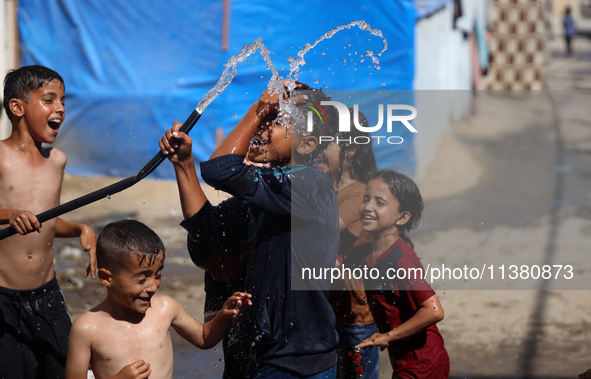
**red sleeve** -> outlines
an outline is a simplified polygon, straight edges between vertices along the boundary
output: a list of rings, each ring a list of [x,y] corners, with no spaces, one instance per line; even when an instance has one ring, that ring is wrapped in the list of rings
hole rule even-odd
[[[401,281],[408,290],[410,296],[417,307],[435,294],[435,293],[427,281],[422,279],[424,276],[424,270],[422,264],[414,260],[407,256],[403,256],[397,263],[397,269],[403,269],[407,276],[405,280],[400,279]]]

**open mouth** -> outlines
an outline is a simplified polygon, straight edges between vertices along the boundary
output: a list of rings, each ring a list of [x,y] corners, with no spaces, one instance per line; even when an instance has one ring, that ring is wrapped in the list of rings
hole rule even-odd
[[[59,119],[52,119],[48,121],[48,126],[53,130],[58,130],[60,126],[62,121]]]
[[[151,297],[139,297],[137,298],[140,302],[141,303],[145,305],[149,305],[150,303]]]
[[[258,148],[259,148],[267,144],[266,141],[262,140],[260,137],[256,136],[255,136],[251,139],[250,143],[251,147]]]

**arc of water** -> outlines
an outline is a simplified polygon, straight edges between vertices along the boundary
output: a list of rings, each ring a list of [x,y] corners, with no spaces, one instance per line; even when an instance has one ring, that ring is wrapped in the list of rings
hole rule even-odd
[[[337,33],[345,29],[350,29],[353,27],[357,27],[363,30],[367,31],[371,34],[382,38],[383,44],[382,50],[378,54],[380,57],[387,49],[387,41],[383,36],[381,30],[373,28],[363,20],[355,21],[348,24],[342,25],[329,31],[319,38],[312,44],[308,43],[297,53],[298,59],[291,57],[288,59],[290,64],[290,70],[289,77],[293,77],[297,79],[300,67],[305,65],[304,55],[322,41],[331,38]],[[371,57],[374,64],[376,64],[376,69],[379,69],[379,59],[374,55],[372,50],[368,50],[365,54]]]
[[[367,31],[371,34],[382,38],[383,44],[382,50],[378,54],[380,57],[387,49],[387,40],[383,36],[381,30],[373,28],[363,20],[355,21],[348,24],[342,25],[329,31],[312,43],[307,43],[297,54],[298,58],[289,57],[290,70],[289,77],[297,80],[299,73],[299,69],[306,64],[304,57],[307,52],[308,52],[324,40],[332,38],[335,34],[343,30],[357,27],[362,30]],[[306,130],[306,126],[301,114],[296,113],[290,125],[297,130]],[[375,69],[380,69],[379,64],[379,59],[374,55],[372,50],[368,50],[364,53],[370,57],[375,65]],[[292,114],[295,109],[291,105],[287,105],[284,110],[284,105],[283,102],[280,106],[283,112]]]
[[[257,50],[259,50],[264,60],[267,64],[266,68],[272,70],[272,77],[270,80],[271,84],[275,83],[280,79],[279,74],[270,58],[271,53],[262,42],[262,38],[259,38],[251,44],[243,46],[240,52],[234,56],[231,57],[225,65],[226,67],[215,86],[211,89],[208,92],[199,103],[196,110],[201,113],[218,95],[222,93],[232,80],[237,73],[237,64],[243,61]]]

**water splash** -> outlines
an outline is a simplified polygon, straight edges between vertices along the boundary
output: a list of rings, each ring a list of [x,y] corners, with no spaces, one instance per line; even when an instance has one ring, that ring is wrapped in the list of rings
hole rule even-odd
[[[272,70],[272,76],[269,82],[269,88],[271,92],[282,94],[285,92],[278,72],[270,58],[271,53],[262,42],[262,37],[250,44],[244,45],[238,54],[231,57],[225,65],[225,69],[214,87],[210,89],[207,93],[201,100],[196,108],[198,112],[202,113],[213,100],[222,93],[231,82],[237,73],[237,64],[244,61],[257,50],[260,52],[262,57],[267,64],[266,69]],[[291,57],[289,58],[290,68],[289,77],[297,80],[300,67],[305,65],[304,55],[323,40],[332,38],[335,34],[342,30],[357,27],[375,36],[381,37],[383,41],[383,48],[378,54],[380,57],[387,48],[387,41],[383,36],[381,30],[373,28],[362,20],[343,25],[329,31],[319,38],[312,44],[308,43],[297,53],[298,59]],[[368,50],[364,53],[371,58],[376,70],[380,70],[379,60],[374,54],[372,50]],[[294,88],[288,88],[289,92]],[[286,113],[290,113],[288,109]]]
[[[313,43],[311,44],[307,44],[297,53],[298,59],[291,57],[288,59],[290,64],[290,70],[289,77],[297,79],[300,67],[305,65],[304,55],[322,41],[331,38],[338,32],[345,29],[350,29],[353,27],[357,27],[375,36],[381,37],[383,41],[383,48],[378,54],[379,57],[387,50],[387,41],[383,36],[381,30],[373,28],[363,20],[359,21],[354,21],[348,24],[340,26],[327,32]],[[371,58],[377,70],[380,70],[379,59],[374,54],[372,50],[368,50],[365,54]]]
[[[276,88],[278,82],[280,88],[280,77],[270,58],[271,53],[262,42],[262,38],[259,38],[251,44],[244,45],[238,54],[231,57],[225,65],[225,69],[214,87],[208,91],[206,95],[200,101],[196,109],[201,113],[202,113],[216,97],[222,93],[231,82],[237,73],[237,64],[244,61],[258,49],[267,65],[266,69],[270,69],[272,72],[272,77],[270,80],[270,85],[274,88]]]
[[[287,88],[284,88],[281,77],[270,58],[271,53],[262,42],[262,38],[259,38],[251,44],[243,46],[239,53],[231,57],[225,65],[225,69],[214,87],[209,90],[199,103],[196,109],[201,114],[213,100],[222,93],[232,81],[237,73],[237,64],[244,61],[251,55],[258,50],[267,65],[266,69],[272,70],[272,76],[269,81],[268,90],[272,93],[279,94],[279,114],[275,122],[284,124],[286,128],[285,138],[289,138],[291,130],[290,123],[282,123],[289,117],[292,121],[292,127],[297,129],[298,123],[293,123],[294,118],[303,120],[302,116],[295,105],[288,100],[288,96],[285,96],[286,91],[292,91],[295,87],[295,82],[290,82],[286,83]],[[288,58],[290,66],[289,77],[297,80],[300,67],[305,65],[304,55],[311,50],[323,40],[332,38],[335,34],[342,30],[356,27],[368,32],[372,35],[382,38],[383,44],[382,50],[378,54],[380,57],[387,49],[387,41],[383,36],[381,30],[373,28],[362,20],[343,25],[329,31],[319,38],[312,44],[308,43],[297,53],[298,59],[292,57]],[[371,58],[376,70],[380,70],[379,60],[374,54],[372,50],[366,50],[365,55]],[[265,161],[269,158],[265,156]]]

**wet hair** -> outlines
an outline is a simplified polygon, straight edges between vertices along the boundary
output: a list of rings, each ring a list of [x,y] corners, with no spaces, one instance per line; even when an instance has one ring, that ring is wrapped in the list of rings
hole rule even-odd
[[[312,162],[315,158],[325,150],[329,144],[327,143],[320,143],[320,136],[327,136],[334,137],[338,131],[338,111],[334,106],[324,105],[322,108],[322,117],[319,118],[314,112],[313,117],[313,131],[309,133],[304,134],[318,138],[318,145],[314,151],[306,155],[297,154],[296,158],[296,162],[306,164]],[[295,90],[291,92],[290,96],[307,95],[310,104],[319,105],[321,101],[331,101],[331,98],[325,94],[322,90],[310,88],[305,90]],[[307,107],[306,103],[298,105],[299,108]],[[307,114],[306,110],[303,114]]]
[[[165,249],[162,241],[158,235],[151,229],[144,224],[136,220],[120,220],[108,224],[101,232],[98,237],[96,250],[98,267],[108,269],[114,272],[118,272],[125,264],[125,259],[128,254],[133,254],[137,256],[139,260],[138,265],[141,265],[146,259],[151,265],[160,253],[164,255]]]
[[[408,222],[403,225],[397,225],[401,237],[409,246],[414,247],[406,232],[418,227],[421,219],[421,215],[424,207],[422,197],[416,184],[412,179],[405,175],[392,170],[381,170],[372,179],[381,178],[389,188],[391,193],[395,196],[399,203],[399,213],[407,212],[411,215]]]
[[[14,98],[28,102],[30,101],[30,92],[41,87],[45,84],[55,79],[59,80],[65,88],[64,80],[58,73],[53,70],[43,66],[37,65],[24,66],[14,70],[10,70],[5,77],[4,82],[3,107],[10,120],[13,115],[9,108],[9,101]]]
[[[342,168],[344,165],[347,148],[353,145],[356,147],[355,154],[351,157],[348,171],[351,178],[364,183],[368,183],[371,179],[378,171],[375,160],[370,133],[366,132],[360,131],[354,126],[353,121],[354,116],[353,109],[349,107],[350,115],[350,121],[352,126],[350,132],[337,132],[335,140],[341,148],[339,160],[340,164],[338,169],[337,188],[342,174]],[[368,127],[369,123],[366,117],[362,112],[358,112],[359,124],[364,127]],[[368,143],[356,143],[355,140],[358,137],[366,137]]]

